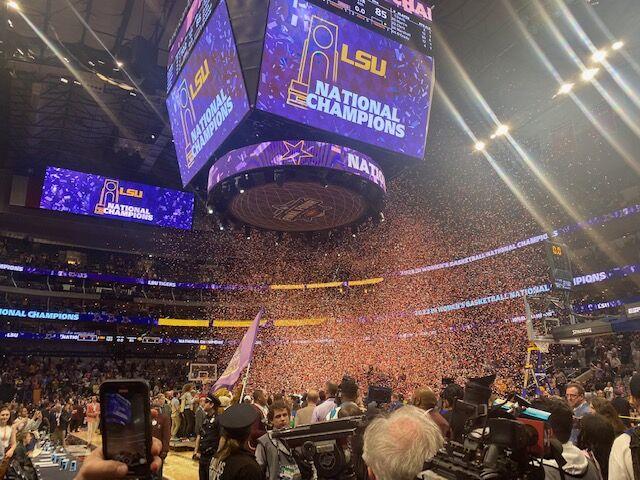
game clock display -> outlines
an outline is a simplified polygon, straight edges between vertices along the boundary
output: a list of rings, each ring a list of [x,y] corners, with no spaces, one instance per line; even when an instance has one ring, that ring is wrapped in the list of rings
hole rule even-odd
[[[372,1],[353,0],[353,9],[338,9],[332,1],[272,0],[269,7],[256,108],[306,125],[394,152],[421,159],[424,155],[434,76],[433,59],[424,51],[430,51],[425,40],[419,49],[392,31],[392,22],[386,26],[375,20],[376,10],[391,22],[393,18],[411,17],[385,2],[375,6]],[[362,3],[366,16],[358,13]]]

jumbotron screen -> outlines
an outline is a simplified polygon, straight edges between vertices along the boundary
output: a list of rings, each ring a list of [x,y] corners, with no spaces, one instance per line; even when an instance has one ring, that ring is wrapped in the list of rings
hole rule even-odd
[[[269,9],[256,107],[261,110],[332,133],[374,145],[387,150],[417,158],[424,157],[434,78],[434,67],[431,49],[431,27],[427,20],[404,12],[391,4],[376,0],[348,0],[338,9],[330,0],[272,0]]]
[[[180,229],[191,229],[194,204],[194,197],[192,193],[152,186],[49,166],[46,171],[40,204],[40,208],[82,215],[135,222],[162,227],[170,227]]]
[[[226,2],[221,0],[199,37],[182,68],[166,100],[182,182],[185,187],[211,158],[216,150],[244,117],[249,110],[249,103],[232,31]]]

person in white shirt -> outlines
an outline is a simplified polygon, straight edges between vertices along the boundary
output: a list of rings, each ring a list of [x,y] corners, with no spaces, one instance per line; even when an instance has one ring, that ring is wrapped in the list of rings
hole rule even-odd
[[[613,444],[609,460],[609,478],[617,480],[632,480],[640,478],[640,471],[634,476],[633,458],[634,454],[640,462],[640,427],[636,427],[618,436]],[[640,374],[634,374],[629,384],[632,397],[632,402],[636,407],[640,407]],[[638,443],[639,448],[632,450],[632,440]]]

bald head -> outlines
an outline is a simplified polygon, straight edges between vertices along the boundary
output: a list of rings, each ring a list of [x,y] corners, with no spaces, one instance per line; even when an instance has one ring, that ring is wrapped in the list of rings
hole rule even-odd
[[[316,390],[311,389],[307,393],[307,402],[312,404],[317,405],[319,400],[319,392]]]
[[[429,387],[417,389],[414,393],[413,398],[413,405],[422,410],[429,410],[435,407],[437,403],[437,397],[435,393]]]

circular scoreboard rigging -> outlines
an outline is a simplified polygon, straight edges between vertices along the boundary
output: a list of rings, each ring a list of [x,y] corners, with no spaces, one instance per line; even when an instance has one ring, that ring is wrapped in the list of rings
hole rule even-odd
[[[266,142],[232,151],[217,161],[210,170],[208,190],[210,203],[221,216],[233,222],[262,229],[286,232],[307,232],[334,229],[358,223],[367,217],[379,215],[386,187],[384,176],[378,165],[368,156],[349,148],[322,142],[296,140],[292,141]]]

